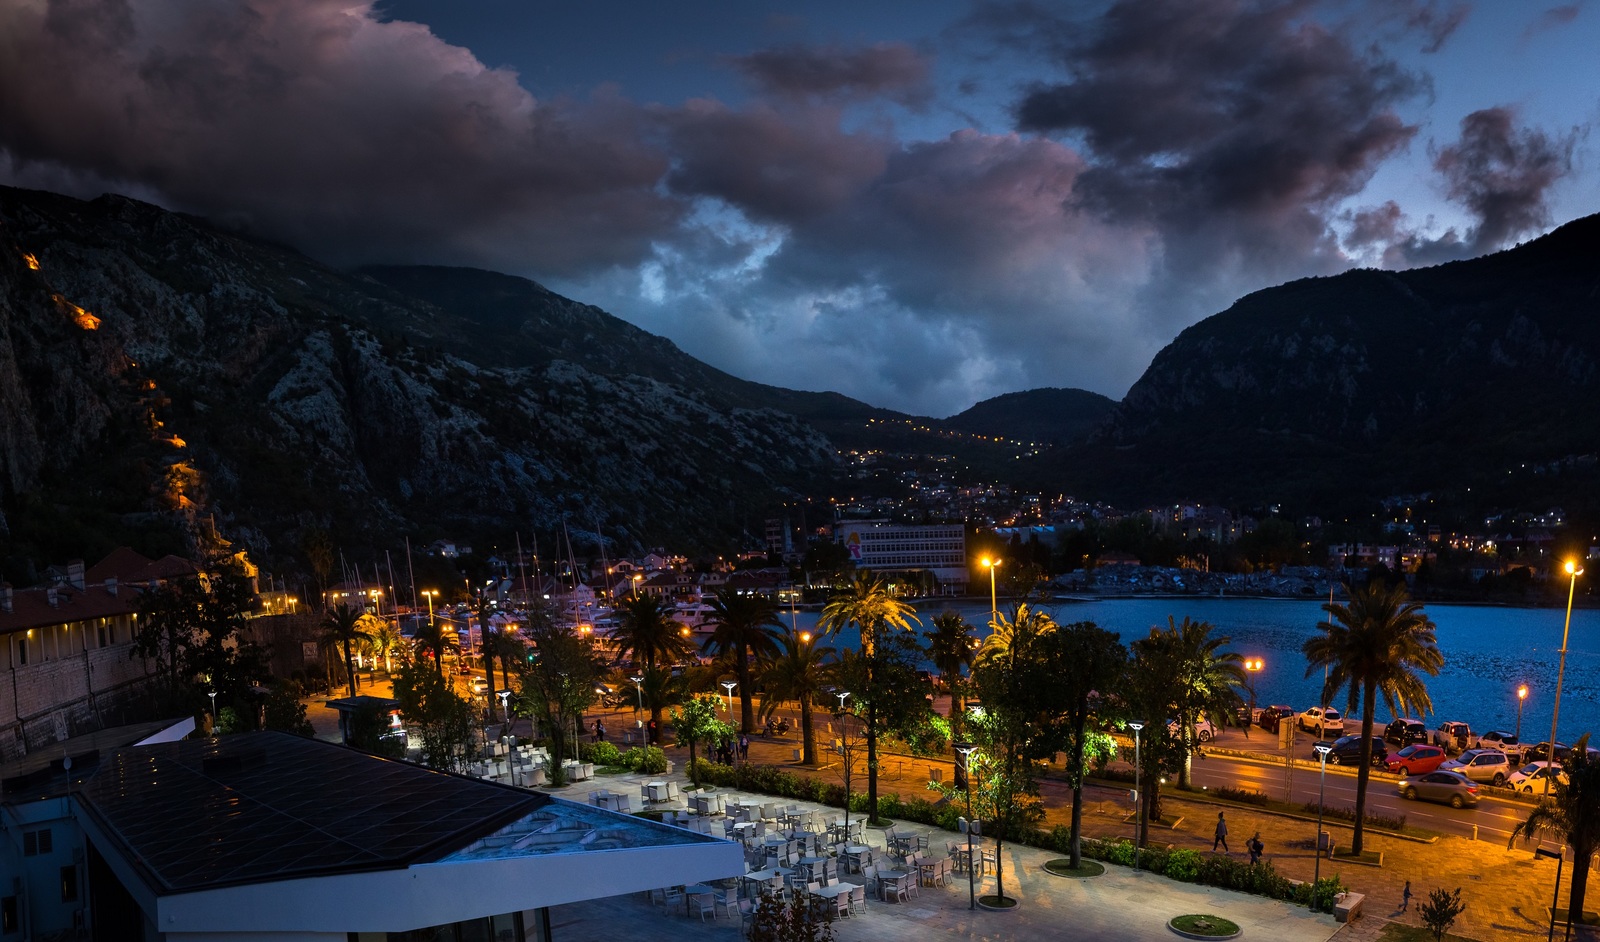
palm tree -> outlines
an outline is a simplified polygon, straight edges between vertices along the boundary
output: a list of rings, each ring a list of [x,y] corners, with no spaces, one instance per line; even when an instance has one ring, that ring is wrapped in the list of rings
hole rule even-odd
[[[741,732],[748,735],[754,732],[754,718],[752,680],[752,657],[757,661],[764,661],[778,654],[776,631],[782,629],[776,601],[767,596],[756,594],[739,594],[724,587],[716,593],[711,602],[709,620],[716,627],[704,646],[707,653],[718,654],[730,660],[738,681],[741,706]]]
[[[1570,885],[1568,914],[1581,914],[1584,908],[1588,873],[1593,855],[1600,849],[1600,761],[1588,749],[1589,734],[1584,733],[1562,761],[1566,781],[1555,780],[1550,795],[1545,797],[1513,831],[1508,842],[1508,849],[1521,837],[1525,841],[1541,840],[1546,834],[1559,836],[1572,852],[1574,868]]]
[[[1239,690],[1247,682],[1242,659],[1237,653],[1220,651],[1221,647],[1231,642],[1228,636],[1212,637],[1213,626],[1206,622],[1193,620],[1186,616],[1180,625],[1170,615],[1168,632],[1177,642],[1176,651],[1180,659],[1175,716],[1182,745],[1183,764],[1180,768],[1180,788],[1188,788],[1190,781],[1196,722],[1203,716],[1208,716],[1219,725],[1230,723],[1242,702]]]
[[[971,627],[959,612],[946,611],[932,619],[933,630],[925,633],[929,657],[951,696],[950,716],[952,721],[952,735],[959,736],[960,724],[965,711],[965,695],[962,672],[963,667],[970,668],[974,657],[975,641],[971,634]]]
[[[866,662],[866,689],[857,693],[866,703],[866,733],[868,784],[868,820],[877,823],[877,764],[876,760],[877,712],[872,687],[876,635],[886,629],[911,631],[913,624],[920,624],[912,606],[894,597],[882,577],[869,572],[859,572],[849,587],[835,594],[825,606],[818,623],[818,630],[834,636],[854,624],[859,632],[862,655]]]
[[[1351,599],[1348,605],[1329,603],[1322,606],[1332,618],[1319,626],[1322,633],[1305,641],[1303,648],[1308,664],[1306,676],[1325,666],[1328,671],[1322,702],[1328,704],[1340,687],[1348,687],[1347,714],[1361,709],[1362,728],[1352,853],[1361,854],[1364,825],[1363,820],[1371,761],[1371,742],[1377,698],[1381,695],[1387,708],[1399,716],[1431,712],[1431,700],[1418,672],[1437,677],[1444,661],[1435,643],[1435,625],[1401,583],[1391,587],[1377,580],[1360,589],[1345,588]]]
[[[687,628],[671,617],[671,610],[655,595],[643,595],[626,600],[618,610],[619,624],[612,636],[618,646],[618,657],[629,656],[649,674],[654,674],[658,665],[665,666],[685,657],[693,650],[687,636]],[[662,721],[663,705],[659,699],[649,703],[653,734],[651,742],[658,742]]]
[[[383,659],[386,673],[393,674],[393,656],[405,646],[405,638],[391,621],[385,620],[371,631],[371,647],[375,654]]]
[[[512,668],[512,664],[520,661],[526,650],[526,644],[519,635],[502,627],[485,641],[484,654],[486,673],[492,673],[494,660],[499,659],[502,687],[507,690],[511,689],[509,678]]]
[[[1060,626],[1047,640],[1048,654],[1046,661],[1057,679],[1052,688],[1058,711],[1058,721],[1067,746],[1066,770],[1072,790],[1070,861],[1074,869],[1081,864],[1081,834],[1084,778],[1087,771],[1086,754],[1090,733],[1089,720],[1101,713],[1108,693],[1112,692],[1126,667],[1127,653],[1117,635],[1089,621]],[[1108,717],[1101,715],[1097,718],[1103,723]]]
[[[817,760],[812,707],[826,680],[828,668],[827,661],[834,653],[832,646],[819,646],[815,637],[809,632],[797,633],[789,629],[777,638],[780,650],[767,664],[762,676],[764,691],[761,711],[763,719],[768,718],[781,702],[791,700],[799,702],[803,765],[814,766]]]
[[[370,642],[371,637],[363,624],[365,612],[341,603],[326,613],[321,625],[323,631],[321,642],[324,647],[330,649],[342,649],[344,663],[347,671],[348,696],[356,696],[357,682],[354,666],[353,649],[358,644]]]
[[[480,630],[480,653],[486,676],[486,703],[492,705],[496,699],[496,691],[491,660],[494,643],[493,639],[499,635],[494,629],[492,619],[496,611],[494,604],[488,599],[487,594],[479,594],[473,612],[478,621]]]
[[[457,640],[447,633],[442,624],[437,621],[430,621],[418,627],[413,640],[413,649],[417,657],[429,656],[433,658],[438,676],[443,677],[443,660],[447,653],[460,653],[460,646]]]

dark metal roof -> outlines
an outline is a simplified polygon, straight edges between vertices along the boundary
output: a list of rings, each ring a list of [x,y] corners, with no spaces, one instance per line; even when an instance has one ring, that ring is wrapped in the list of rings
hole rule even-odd
[[[157,893],[405,866],[444,856],[549,802],[546,796],[371,756],[343,747],[274,731],[123,749],[106,760],[78,794],[87,811],[114,838]]]

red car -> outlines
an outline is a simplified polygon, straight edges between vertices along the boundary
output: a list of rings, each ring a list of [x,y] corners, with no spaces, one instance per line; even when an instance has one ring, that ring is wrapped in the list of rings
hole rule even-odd
[[[1398,772],[1410,775],[1418,775],[1436,770],[1448,757],[1444,749],[1438,746],[1419,743],[1407,746],[1387,760],[1386,766],[1389,772]]]

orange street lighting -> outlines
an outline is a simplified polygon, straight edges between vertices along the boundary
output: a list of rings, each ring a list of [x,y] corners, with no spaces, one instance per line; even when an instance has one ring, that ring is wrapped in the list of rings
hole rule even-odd
[[[1551,731],[1549,739],[1550,761],[1554,762],[1554,756],[1560,700],[1571,617],[1576,578],[1585,571],[1574,561],[1569,559],[1564,566],[1564,570],[1569,576],[1569,597],[1567,605],[1559,663],[1553,710]],[[1546,776],[1544,782],[1544,794],[1549,794],[1551,776]]]
[[[1516,730],[1515,735],[1520,743],[1520,727],[1522,716],[1523,705],[1528,693],[1528,688],[1526,684],[1521,684],[1517,689],[1518,704]],[[1553,747],[1552,748],[1551,762],[1554,762]]]

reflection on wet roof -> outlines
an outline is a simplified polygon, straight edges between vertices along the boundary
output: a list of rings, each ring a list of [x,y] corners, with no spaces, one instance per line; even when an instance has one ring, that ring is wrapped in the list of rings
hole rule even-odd
[[[516,857],[700,843],[715,840],[686,830],[662,825],[643,819],[567,802],[552,803],[507,825],[444,858],[443,862]]]

